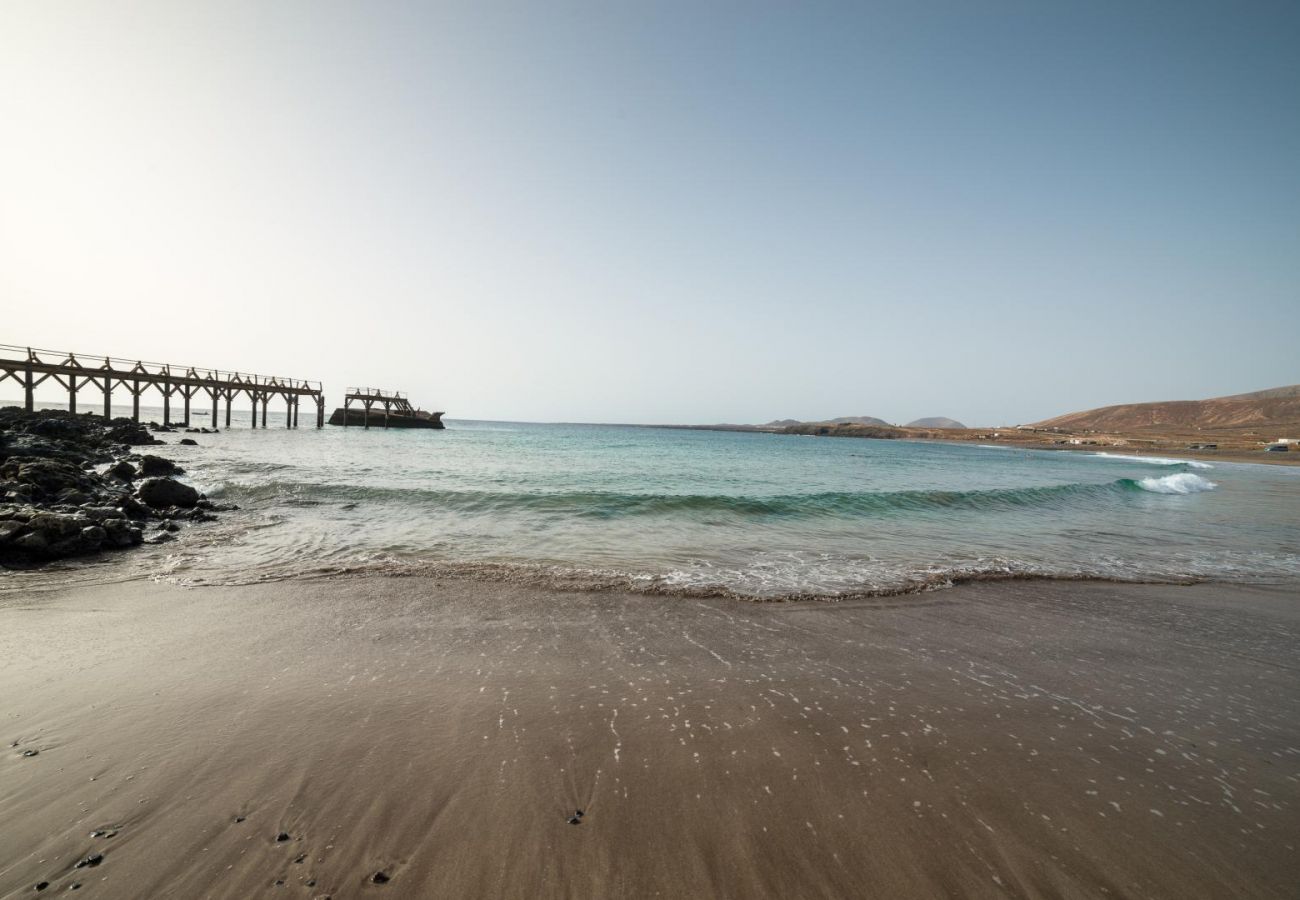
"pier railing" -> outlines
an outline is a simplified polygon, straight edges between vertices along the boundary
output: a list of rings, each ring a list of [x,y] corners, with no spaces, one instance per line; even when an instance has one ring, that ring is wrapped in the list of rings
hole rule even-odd
[[[34,409],[34,389],[51,378],[69,392],[69,411],[76,412],[78,390],[89,387],[102,393],[104,417],[111,417],[111,395],[115,387],[123,388],[132,395],[133,418],[139,422],[140,396],[151,387],[157,389],[162,396],[165,422],[170,422],[172,396],[179,396],[183,402],[183,424],[190,425],[191,399],[203,392],[211,401],[212,424],[216,423],[220,399],[225,399],[225,425],[230,427],[232,399],[245,393],[253,405],[252,425],[256,427],[260,404],[262,428],[267,427],[267,407],[272,397],[283,397],[286,405],[286,427],[297,427],[299,402],[305,397],[317,406],[317,427],[323,427],[325,402],[321,383],[317,381],[97,355],[0,344],[0,384],[10,377],[24,386],[26,410]]]

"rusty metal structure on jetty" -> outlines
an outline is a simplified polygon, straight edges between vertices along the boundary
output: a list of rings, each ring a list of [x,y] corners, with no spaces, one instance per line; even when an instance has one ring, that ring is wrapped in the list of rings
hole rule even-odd
[[[347,428],[348,411],[352,405],[352,401],[357,401],[366,409],[361,427],[370,428],[370,408],[383,405],[383,427],[389,427],[389,413],[404,416],[416,416],[416,411],[401,390],[384,390],[380,388],[348,388],[347,393],[343,395],[343,415],[342,420],[343,428]]]
[[[164,424],[170,424],[172,396],[179,396],[183,402],[183,425],[190,426],[192,399],[211,399],[211,424],[216,425],[221,400],[225,400],[225,426],[230,428],[232,399],[246,393],[252,404],[251,426],[257,428],[259,405],[261,412],[261,427],[266,428],[271,397],[282,397],[286,404],[286,428],[298,428],[299,405],[304,397],[316,404],[316,428],[324,427],[325,402],[321,382],[202,368],[14,346],[0,344],[0,384],[11,377],[24,386],[26,410],[34,410],[34,388],[51,378],[69,392],[68,410],[77,413],[77,390],[88,387],[102,393],[104,417],[111,418],[111,400],[113,388],[120,387],[132,395],[133,420],[139,421],[140,396],[149,389],[156,388],[163,397]]]

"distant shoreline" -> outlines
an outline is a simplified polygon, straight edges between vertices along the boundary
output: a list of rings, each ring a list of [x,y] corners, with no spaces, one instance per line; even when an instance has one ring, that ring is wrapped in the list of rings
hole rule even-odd
[[[1200,460],[1287,466],[1300,466],[1300,448],[1282,452],[1229,448],[1218,450],[1194,450],[1168,443],[1138,448],[1126,443],[1064,444],[1048,443],[1030,436],[1038,433],[992,429],[968,429],[969,437],[933,436],[933,430],[928,434],[906,434],[890,437],[867,433],[855,433],[847,428],[833,429],[824,434],[816,434],[810,430],[819,423],[807,423],[802,430],[746,425],[658,425],[625,423],[624,427],[762,434],[782,436],[871,439],[969,446],[983,444],[1009,449],[1059,451],[1091,453],[1104,452],[1119,455],[1156,458],[1174,456]],[[1134,435],[1095,436],[1100,439],[1149,442],[1155,439]],[[991,432],[999,433],[999,437],[989,437]]]
[[[1089,454],[1106,453],[1112,456],[1128,456],[1136,458],[1162,458],[1177,457],[1209,462],[1216,461],[1236,463],[1293,466],[1300,466],[1300,452],[1292,451],[1277,453],[1233,450],[1215,451],[1191,450],[1174,447],[1136,450],[1130,447],[1103,445],[1059,445],[1038,443],[1022,443],[1002,442],[989,445],[1012,450],[1062,451]],[[969,446],[974,442],[969,440],[915,439],[922,442]]]

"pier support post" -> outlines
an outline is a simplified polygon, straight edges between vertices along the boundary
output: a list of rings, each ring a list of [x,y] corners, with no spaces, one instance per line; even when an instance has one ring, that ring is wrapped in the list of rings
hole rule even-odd
[[[299,395],[295,395],[293,399],[293,406],[292,427],[296,430],[299,426],[299,420],[298,422],[300,397]]]
[[[169,374],[165,374],[163,384],[163,417],[164,419],[163,426],[170,426],[170,405],[171,387]]]
[[[190,427],[190,418],[191,420],[190,410],[191,392],[188,387],[182,390],[183,396],[183,423],[186,428]]]
[[[325,408],[325,403],[323,395],[320,395],[317,400],[317,404],[318,408],[317,413],[317,427],[318,429],[322,428],[325,423],[325,418],[324,414]]]
[[[215,430],[217,426],[218,410],[218,402],[219,398],[218,391],[214,386],[211,391],[211,411],[210,422],[213,429]]]
[[[69,411],[74,414],[77,412],[77,402],[76,398],[77,382],[77,375],[69,375]]]
[[[256,429],[257,425],[257,397],[256,393],[250,391],[250,395],[252,404],[252,410],[250,423],[250,427]]]
[[[30,350],[29,352],[29,360],[25,368],[24,378],[25,398],[25,410],[31,413],[34,409],[34,375],[30,360]]]
[[[264,430],[267,426],[267,411],[269,404],[270,394],[264,394],[262,398],[261,419],[261,426]]]
[[[104,378],[103,401],[103,415],[106,420],[111,419],[111,393],[112,387],[111,378],[105,374]]]
[[[132,417],[137,424],[140,420],[139,408],[140,406],[140,395],[141,391],[139,379],[135,379],[131,388],[133,412]]]
[[[228,430],[231,425],[231,411],[233,392],[227,391],[225,395],[226,406],[225,411],[225,426]]]
[[[293,399],[291,395],[285,395],[286,403],[286,429],[291,429],[293,426]]]

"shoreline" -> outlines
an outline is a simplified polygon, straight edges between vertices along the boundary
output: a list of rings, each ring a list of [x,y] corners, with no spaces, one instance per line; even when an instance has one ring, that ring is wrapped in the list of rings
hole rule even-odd
[[[1300,466],[1300,452],[1224,451],[1211,451],[1168,449],[1136,449],[1111,446],[1069,446],[1009,442],[989,445],[1013,449],[1072,452],[1090,454],[1106,453],[1112,456],[1128,456],[1138,458],[1185,458],[1205,462],[1216,461],[1243,465]],[[937,439],[917,439],[923,442],[944,443],[958,445],[968,445],[975,442]]]
[[[775,430],[751,426],[640,425],[630,424],[622,427],[680,430],[709,431],[790,437],[838,438],[975,447],[984,445],[1012,450],[1032,450],[1092,453],[1106,452],[1115,455],[1155,458],[1185,457],[1199,461],[1218,461],[1228,463],[1280,466],[1300,466],[1300,451],[1275,452],[1236,449],[1214,450],[1194,450],[1175,447],[1157,447],[1136,449],[1130,446],[1105,444],[1087,445],[1059,445],[1036,440],[1003,440],[999,439],[916,436],[887,437],[843,431],[820,434]],[[1010,437],[1017,437],[1019,432],[1009,431],[1003,433]],[[1128,440],[1149,440],[1130,436],[1119,436]],[[982,429],[985,433],[994,429]]]
[[[92,560],[82,558],[63,560],[40,568],[0,569],[16,583],[7,585],[0,576],[0,599],[20,593],[42,593],[120,585],[156,583],[184,589],[214,589],[320,583],[344,583],[374,580],[433,580],[465,585],[470,589],[493,586],[540,592],[585,595],[613,595],[687,601],[716,601],[750,605],[835,604],[914,597],[978,585],[1009,585],[1022,583],[1184,587],[1207,584],[1230,589],[1238,587],[1268,587],[1289,584],[1285,575],[1255,575],[1232,580],[1198,575],[1144,575],[1129,577],[1085,573],[960,569],[928,573],[899,584],[831,591],[791,591],[783,593],[752,593],[722,584],[688,584],[672,582],[660,575],[529,562],[470,561],[454,562],[412,558],[372,563],[311,567],[281,574],[261,573],[247,580],[192,580],[183,572],[164,577],[150,571],[127,569],[118,558],[104,557]],[[46,585],[35,579],[50,574],[72,576]]]
[[[895,598],[776,604],[569,592],[419,577],[295,581],[243,587],[192,587],[133,582],[0,595],[0,678],[6,686],[0,898],[28,896],[41,880],[59,893],[75,882],[97,897],[247,897],[282,890],[305,897],[426,896],[851,896],[867,885],[882,896],[1287,896],[1300,875],[1293,837],[1300,825],[1300,700],[1294,688],[1300,624],[1300,586],[987,583]]]

